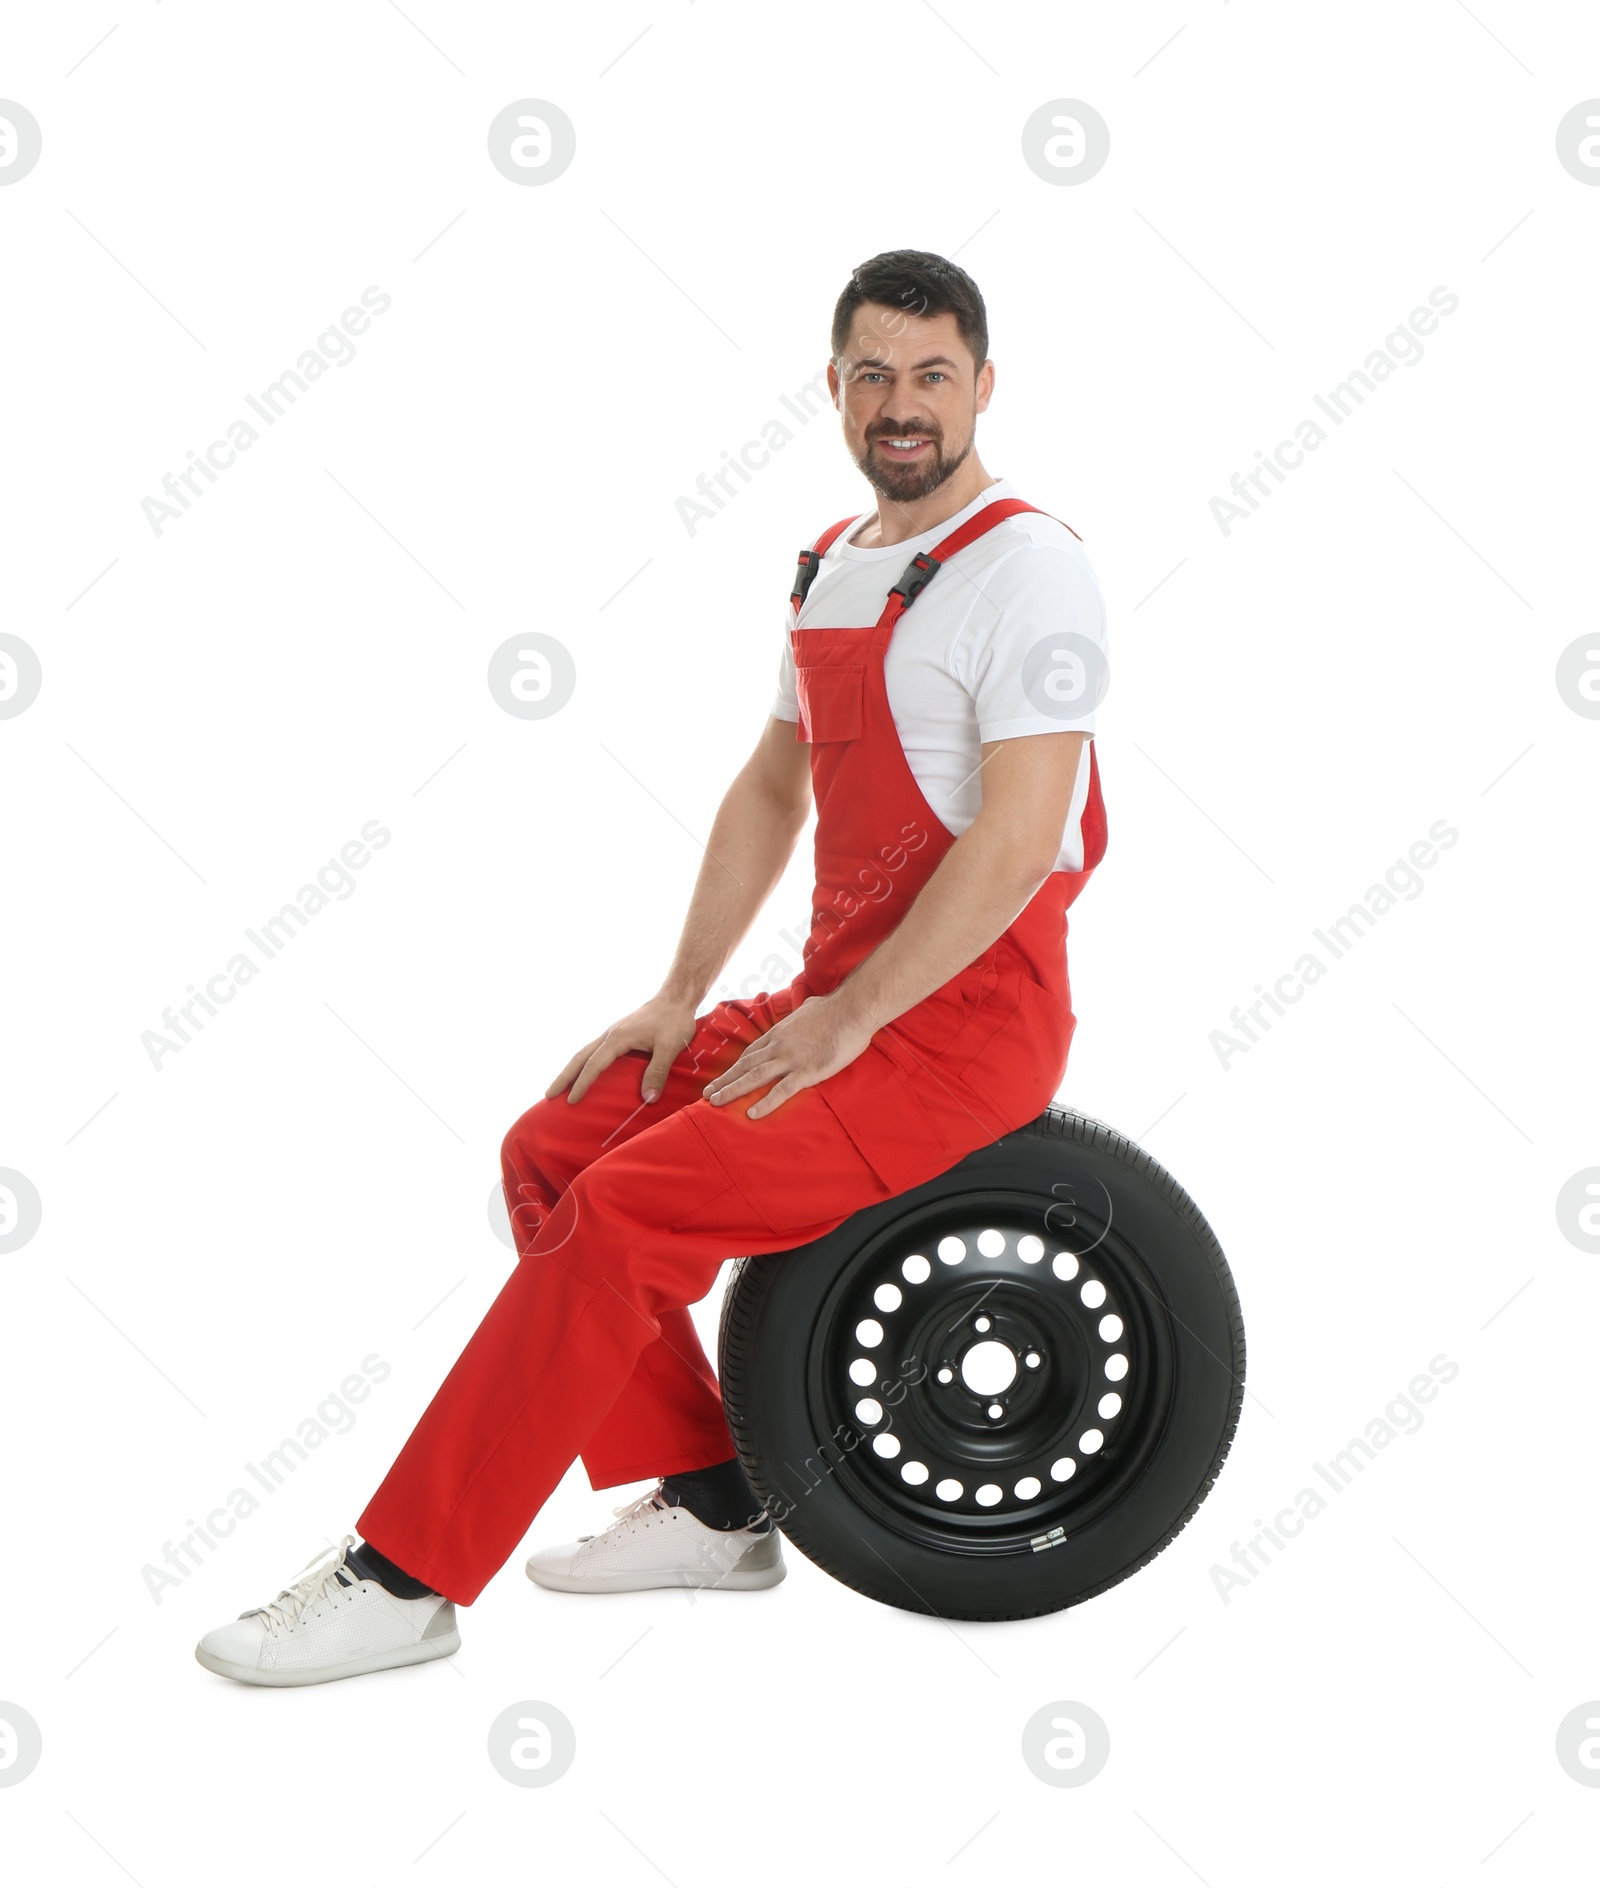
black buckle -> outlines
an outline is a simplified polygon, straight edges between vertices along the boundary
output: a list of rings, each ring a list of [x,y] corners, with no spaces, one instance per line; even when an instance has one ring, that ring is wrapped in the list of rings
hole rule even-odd
[[[801,550],[794,588],[791,593],[791,600],[797,609],[803,606],[821,561],[821,555],[814,549],[808,547]]]
[[[913,558],[898,582],[891,587],[890,595],[899,593],[903,599],[902,610],[909,608],[923,588],[928,584],[941,566],[942,561],[925,552],[918,554]]]

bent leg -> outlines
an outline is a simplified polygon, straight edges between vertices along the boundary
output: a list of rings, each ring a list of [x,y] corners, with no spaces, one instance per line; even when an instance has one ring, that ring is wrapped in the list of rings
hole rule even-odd
[[[805,1090],[769,1117],[748,1121],[750,1097],[718,1109],[698,1100],[618,1144],[578,1172],[532,1241],[357,1524],[380,1551],[451,1599],[469,1604],[512,1551],[570,1463],[609,1418],[608,1448],[644,1459],[655,1441],[610,1414],[651,1346],[659,1356],[665,1316],[703,1297],[727,1256],[785,1249],[820,1237],[858,1209],[890,1195],[817,1090]]]
[[[739,1006],[719,1005],[700,1019],[694,1037],[673,1063],[658,1101],[646,1105],[638,1090],[647,1056],[634,1051],[604,1069],[577,1104],[562,1096],[539,1101],[515,1122],[502,1144],[503,1185],[517,1250],[524,1255],[574,1179],[597,1159],[699,1099],[702,1089],[774,1020],[769,1007],[758,1002]],[[736,1452],[723,1412],[718,1381],[686,1308],[659,1314],[660,1335],[644,1347],[633,1372],[583,1447],[582,1460],[592,1488],[599,1489],[638,1479],[704,1467],[727,1460]]]

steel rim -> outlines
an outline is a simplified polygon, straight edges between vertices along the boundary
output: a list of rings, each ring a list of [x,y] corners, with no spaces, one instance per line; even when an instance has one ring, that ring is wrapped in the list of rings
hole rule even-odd
[[[977,1555],[1039,1550],[1059,1543],[1122,1500],[1149,1467],[1170,1419],[1175,1388],[1175,1348],[1169,1314],[1153,1274],[1116,1227],[1109,1197],[1095,1210],[1077,1201],[1065,1215],[1059,1199],[989,1190],[916,1207],[866,1242],[837,1278],[817,1316],[808,1356],[808,1395],[827,1463],[857,1505],[895,1533],[942,1551]]]

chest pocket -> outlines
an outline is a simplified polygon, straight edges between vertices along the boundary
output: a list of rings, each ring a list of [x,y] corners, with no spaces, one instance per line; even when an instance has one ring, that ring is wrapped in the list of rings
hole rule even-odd
[[[812,663],[796,666],[796,683],[799,711],[799,738],[815,744],[854,740],[862,736],[865,665]]]

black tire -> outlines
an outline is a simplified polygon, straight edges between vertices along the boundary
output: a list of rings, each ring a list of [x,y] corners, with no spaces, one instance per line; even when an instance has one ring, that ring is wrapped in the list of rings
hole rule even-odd
[[[868,1597],[908,1610],[964,1619],[1017,1619],[1076,1605],[1135,1573],[1179,1533],[1215,1481],[1239,1420],[1246,1349],[1236,1290],[1216,1237],[1185,1192],[1147,1153],[1102,1123],[1055,1108],[915,1190],[857,1214],[813,1245],[738,1261],[722,1307],[718,1362],[726,1412],[746,1474],[789,1540],[818,1565]],[[1008,1388],[992,1392],[977,1365],[1007,1366],[1002,1346],[1016,1374]],[[959,1239],[966,1255],[940,1263],[937,1245]],[[921,1284],[900,1269],[914,1257],[930,1268]],[[882,1332],[872,1345],[856,1334],[863,1319]],[[918,1486],[901,1473],[920,1462],[929,1472]]]

